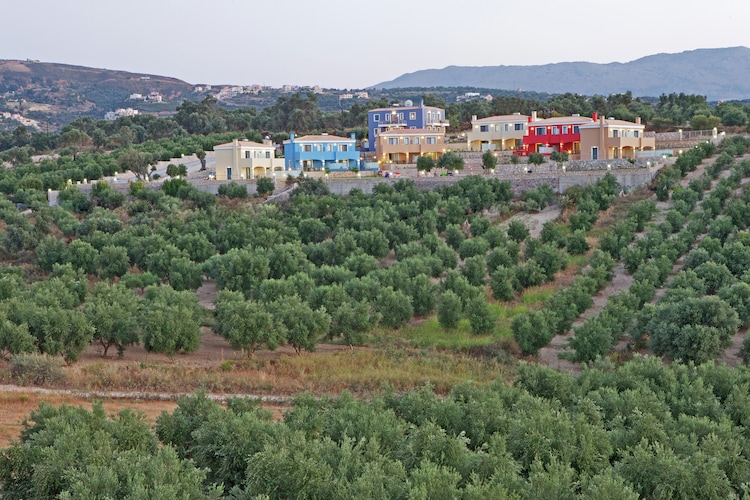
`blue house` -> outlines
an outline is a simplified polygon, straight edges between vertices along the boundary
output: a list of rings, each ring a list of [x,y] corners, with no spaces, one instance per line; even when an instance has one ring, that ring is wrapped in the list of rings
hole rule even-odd
[[[377,138],[380,133],[395,129],[416,129],[439,130],[445,131],[449,124],[446,118],[444,109],[430,106],[425,106],[423,100],[419,106],[412,106],[410,101],[406,101],[406,106],[398,106],[373,109],[368,112],[368,144],[367,151],[376,151]]]
[[[304,171],[323,171],[327,169],[334,171],[345,171],[360,167],[360,155],[356,148],[356,142],[354,133],[348,138],[324,134],[320,135],[309,135],[297,138],[291,133],[290,139],[284,142],[285,170]]]

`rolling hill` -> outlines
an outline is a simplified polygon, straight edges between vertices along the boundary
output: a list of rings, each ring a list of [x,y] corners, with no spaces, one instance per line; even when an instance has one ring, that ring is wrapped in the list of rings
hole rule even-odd
[[[573,92],[584,95],[603,95],[631,91],[636,96],[656,96],[671,92],[705,95],[709,101],[726,100],[738,100],[750,98],[750,47],[733,47],[716,49],[701,49],[672,54],[656,54],[625,63],[616,62],[605,64],[582,62],[569,62],[532,66],[495,66],[475,67],[451,66],[441,69],[428,69],[405,74],[393,80],[376,84],[371,87],[385,89],[411,87],[478,87],[496,89],[521,89],[528,91],[555,93]]]

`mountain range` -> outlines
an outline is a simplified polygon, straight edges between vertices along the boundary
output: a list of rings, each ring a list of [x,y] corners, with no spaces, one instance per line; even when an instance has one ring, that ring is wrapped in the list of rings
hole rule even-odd
[[[635,96],[658,96],[662,94],[679,93],[705,95],[709,101],[750,99],[750,48],[740,46],[731,48],[699,49],[673,54],[662,53],[644,57],[627,63],[616,62],[605,64],[582,62],[568,62],[530,66],[485,66],[481,67],[451,66],[441,69],[427,69],[405,74],[393,80],[374,85],[370,88],[384,89],[418,87],[474,87],[530,91],[554,94],[571,92],[583,95],[605,95],[630,91]]]

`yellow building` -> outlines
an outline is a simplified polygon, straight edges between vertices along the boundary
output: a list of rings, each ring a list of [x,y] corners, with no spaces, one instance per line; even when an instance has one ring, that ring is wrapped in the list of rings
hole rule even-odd
[[[640,118],[636,118],[636,122],[602,118],[589,124],[580,125],[580,160],[615,159],[635,158],[637,151],[651,150],[655,149],[655,137],[645,137],[645,126],[641,122]]]
[[[472,116],[472,128],[467,134],[467,146],[469,150],[479,152],[487,150],[498,151],[511,151],[520,150],[523,139],[527,132],[529,117],[518,113],[510,115],[500,115],[477,119],[476,115]]]
[[[250,141],[235,140],[233,142],[214,146],[216,165],[216,180],[237,180],[254,179],[260,177],[272,177],[275,172],[284,172],[284,158],[275,158],[275,147],[269,138],[262,144]]]
[[[430,156],[436,160],[445,150],[445,130],[425,129],[393,129],[379,133],[375,143],[378,162],[382,165],[390,163],[415,164],[419,156]]]

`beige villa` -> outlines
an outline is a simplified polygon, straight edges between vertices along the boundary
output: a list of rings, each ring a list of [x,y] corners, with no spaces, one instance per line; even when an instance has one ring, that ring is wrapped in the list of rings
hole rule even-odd
[[[430,156],[435,160],[445,152],[445,129],[393,129],[380,132],[376,139],[375,147],[378,161],[381,165],[392,163],[400,164],[407,163],[416,163],[419,156]]]
[[[580,160],[586,160],[635,158],[638,151],[651,150],[655,149],[655,136],[645,137],[645,126],[641,122],[641,118],[636,118],[636,122],[602,118],[591,123],[580,125]]]
[[[467,134],[467,146],[469,150],[481,152],[486,150],[499,151],[509,151],[520,150],[522,141],[527,132],[529,117],[518,113],[510,115],[493,116],[480,119],[477,119],[476,115],[472,116],[472,128]]]
[[[216,180],[247,180],[262,177],[272,177],[275,172],[280,172],[284,170],[284,158],[275,158],[275,147],[269,138],[262,144],[250,141],[235,140],[230,143],[218,145],[214,147],[216,163]]]

